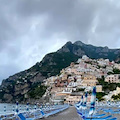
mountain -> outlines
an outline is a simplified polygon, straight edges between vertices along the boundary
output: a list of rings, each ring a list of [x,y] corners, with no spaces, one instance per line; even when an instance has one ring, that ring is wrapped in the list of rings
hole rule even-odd
[[[15,102],[16,100],[20,101],[24,101],[31,97],[32,100],[33,92],[35,95],[35,91],[41,91],[41,94],[36,94],[36,96],[34,96],[34,100],[36,98],[41,98],[45,91],[45,90],[44,86],[40,87],[40,89],[39,90],[39,86],[41,86],[41,82],[46,78],[51,76],[59,74],[60,70],[70,65],[71,62],[76,62],[78,58],[83,57],[81,56],[86,55],[91,58],[95,59],[102,58],[106,58],[111,60],[112,61],[120,62],[120,49],[110,49],[107,47],[98,47],[91,45],[86,44],[81,42],[82,41],[76,41],[75,43],[67,42],[62,48],[55,52],[47,54],[42,60],[42,61],[37,63],[29,69],[16,74],[2,81],[2,83],[0,87],[0,102]]]

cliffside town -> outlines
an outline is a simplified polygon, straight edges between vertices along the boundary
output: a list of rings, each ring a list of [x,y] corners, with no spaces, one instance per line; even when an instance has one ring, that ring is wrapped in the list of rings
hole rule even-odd
[[[51,86],[48,84],[50,80],[51,81],[55,82],[54,86],[52,90],[56,89],[64,89],[65,85],[67,86],[67,89],[72,89],[71,86],[77,86],[77,88],[74,87],[74,94],[78,94],[79,93],[75,91],[79,91],[85,89],[80,86],[88,86],[99,85],[99,87],[96,87],[101,89],[100,85],[102,86],[103,91],[100,95],[100,100],[102,96],[107,94],[111,91],[115,90],[119,85],[118,81],[114,82],[114,80],[112,80],[113,74],[120,74],[119,70],[119,66],[120,60],[120,49],[110,49],[107,47],[94,46],[89,44],[82,43],[81,41],[76,41],[75,43],[69,42],[68,42],[60,49],[55,52],[45,55],[43,59],[28,69],[18,73],[10,76],[6,79],[3,80],[1,85],[0,88],[0,102],[4,102],[13,103],[17,101],[21,102],[32,101],[36,101],[36,99],[40,101],[49,101],[49,97],[52,101],[52,95],[54,95],[49,92],[51,89]],[[111,75],[111,76],[107,78],[106,83],[105,81],[105,77],[106,79],[107,75]],[[116,75],[115,79],[119,78],[119,75]],[[50,87],[46,88],[45,83]],[[63,97],[64,101],[67,98]],[[109,62],[111,61],[116,61],[114,62]],[[104,76],[104,78],[102,77],[100,76]],[[48,79],[48,83],[46,83],[47,81]],[[44,80],[44,84],[42,84],[43,82]],[[83,56],[86,55],[88,56]],[[78,59],[81,58],[83,59]],[[99,59],[102,58],[104,59]],[[116,71],[117,68],[117,73]]]
[[[64,69],[61,70],[59,75],[50,77],[46,79],[44,79],[44,84],[45,86],[49,86],[49,91],[46,92],[46,93],[51,95],[51,99],[50,97],[51,102],[63,102],[67,103],[72,104],[75,102],[77,102],[81,99],[81,95],[86,91],[90,92],[93,86],[96,86],[98,95],[100,92],[100,94],[105,92],[103,89],[103,87],[101,83],[100,85],[100,80],[101,82],[103,77],[105,82],[109,84],[114,84],[114,83],[119,85],[120,81],[120,64],[115,63],[114,61],[110,62],[109,59],[100,59],[94,60],[96,59],[91,59],[85,55],[80,59],[78,59],[76,63],[72,62],[69,66]],[[117,91],[115,92],[118,94],[120,93],[120,89],[117,88],[120,88],[116,86]],[[113,73],[116,69],[119,74]],[[89,98],[88,101],[90,100],[90,96],[87,98]],[[108,99],[109,98],[105,97],[104,99]],[[111,97],[109,99],[111,99],[112,95]]]

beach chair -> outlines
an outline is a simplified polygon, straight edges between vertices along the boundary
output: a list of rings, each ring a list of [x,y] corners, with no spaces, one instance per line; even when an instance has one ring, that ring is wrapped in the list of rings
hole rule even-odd
[[[84,114],[79,111],[76,112],[80,115],[80,116],[84,118],[86,115],[86,118],[90,116],[89,115],[87,111],[85,114]],[[107,114],[96,114],[91,117],[98,118],[105,116]]]
[[[117,118],[112,118],[110,119],[106,119],[109,120],[117,120]]]
[[[58,113],[70,107],[68,106],[64,107],[63,107],[55,110],[44,115],[44,117],[47,117]]]
[[[119,110],[115,111],[114,109],[114,111],[111,109],[107,109],[109,110],[103,110],[104,112],[114,114],[119,114],[120,112]]]
[[[112,111],[109,113],[114,114],[119,114],[120,112],[120,111]]]
[[[110,116],[102,117],[98,117],[100,118],[94,117],[82,118],[85,120],[110,120],[108,119],[112,117],[112,115],[108,115]]]
[[[18,118],[19,116],[20,120],[33,120],[41,118],[43,118],[43,115],[39,114],[39,115],[36,116],[38,117],[34,116],[33,118],[29,118],[25,117],[21,112],[19,115],[18,113]],[[44,112],[43,111],[43,113],[44,113]]]
[[[93,115],[93,117],[102,117],[106,115],[107,114],[95,114],[97,115]]]
[[[21,113],[19,115],[18,113],[18,117],[21,119],[19,120],[34,120],[34,118],[25,118],[25,116]]]

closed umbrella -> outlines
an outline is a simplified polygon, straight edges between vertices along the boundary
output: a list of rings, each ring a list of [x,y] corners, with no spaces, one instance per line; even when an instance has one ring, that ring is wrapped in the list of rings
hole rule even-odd
[[[87,99],[87,91],[85,94],[84,105],[83,103],[83,108],[86,109]]]
[[[93,91],[91,97],[91,105],[90,109],[89,114],[90,115],[92,116],[95,112],[95,107],[96,95],[96,87],[93,87]]]
[[[81,99],[80,108],[79,106],[80,110],[83,106],[83,95],[82,94]]]

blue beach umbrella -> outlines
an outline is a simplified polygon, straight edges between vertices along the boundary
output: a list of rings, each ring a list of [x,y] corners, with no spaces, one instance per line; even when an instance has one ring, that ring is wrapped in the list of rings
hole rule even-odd
[[[16,113],[17,115],[19,111],[18,108],[18,100],[16,103]]]
[[[79,101],[74,105],[78,106],[80,103],[80,101]]]
[[[81,109],[83,106],[83,94],[81,97],[81,100],[79,108]]]
[[[36,117],[36,111],[37,107],[35,103],[34,110],[34,117]]]
[[[79,104],[81,102],[79,101],[76,103]]]
[[[5,119],[7,117],[6,114],[6,106],[4,106],[4,107]]]
[[[96,95],[96,87],[93,87],[93,91],[91,97],[91,105],[89,113],[89,115],[93,115],[95,111],[95,107]]]
[[[79,101],[76,105],[75,103],[75,107],[78,108],[79,108],[81,102]]]
[[[84,105],[83,103],[83,108],[86,109],[87,99],[87,91],[85,94]]]
[[[29,103],[27,101],[27,107],[26,105],[27,109],[26,107],[27,114],[26,114],[28,118],[29,116]]]
[[[42,109],[44,107],[40,108],[40,111],[43,117],[45,114]],[[43,104],[42,105],[43,107]]]
[[[36,112],[37,107],[36,103],[34,108],[35,110]]]
[[[13,113],[15,111],[15,107],[13,105]]]
[[[29,110],[29,103],[27,101],[27,113]]]
[[[41,110],[43,108],[43,104],[41,104],[40,107]]]
[[[16,116],[15,120],[18,120],[18,117],[17,116],[19,112],[18,107],[18,100],[16,103]]]
[[[21,112],[21,105],[19,109]]]

